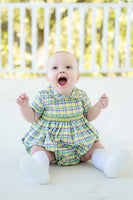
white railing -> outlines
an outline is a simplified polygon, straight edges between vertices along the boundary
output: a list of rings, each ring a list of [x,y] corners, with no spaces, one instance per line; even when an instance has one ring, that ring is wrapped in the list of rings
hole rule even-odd
[[[53,3],[49,4],[45,3],[0,3],[0,73],[5,73],[10,72],[15,73],[19,72],[30,73],[45,73],[49,54],[59,50],[67,50],[70,52],[74,53],[79,61],[80,71],[82,73],[102,72],[100,73],[116,72],[120,73],[133,71],[133,43],[131,36],[133,29],[132,23],[133,17],[133,3],[108,3],[98,4],[88,3],[66,4]],[[14,20],[14,10],[17,9],[19,18],[18,20],[20,24],[18,33],[19,45],[18,49],[20,56],[15,61],[14,41]],[[31,66],[28,66],[26,61],[27,57],[26,51],[27,45],[27,41],[26,37],[30,33],[26,32],[26,14],[29,9],[31,22],[31,51],[28,55],[28,58],[31,62]],[[44,28],[41,48],[38,51],[38,30],[37,26],[38,22],[38,9],[41,9],[43,16],[43,20]],[[120,46],[121,20],[125,20],[124,32],[125,31],[124,45]],[[2,40],[3,29],[2,25],[2,21],[8,17],[7,24],[7,36]],[[65,16],[67,21],[65,28],[61,29],[61,21],[63,18],[63,14],[62,9],[65,9]],[[109,32],[109,16],[111,19],[111,11],[114,16],[112,33]],[[51,27],[52,13],[55,20],[55,33],[51,34]],[[101,24],[99,31],[97,22],[98,18],[102,14],[97,15],[98,11],[102,13],[103,18]],[[61,39],[64,34],[65,42],[62,48]],[[101,36],[99,44],[97,43],[98,31]],[[89,34],[85,28],[87,22],[90,32]],[[91,13],[91,17],[87,19],[87,13]],[[76,22],[74,22],[74,15],[78,16]],[[77,46],[75,46],[74,40],[77,40]],[[89,40],[87,45],[86,42],[87,36]],[[7,51],[3,53],[5,46]],[[52,8],[55,12],[50,12]],[[110,64],[109,64],[111,56],[112,60]],[[41,62],[40,67],[38,59]],[[37,52],[41,52],[41,56],[39,57],[40,54]],[[109,45],[109,40],[112,40]],[[5,13],[6,17],[2,15]],[[8,41],[3,44],[5,40]],[[121,54],[121,61],[120,58],[120,52]],[[120,48],[123,48],[122,52]]]

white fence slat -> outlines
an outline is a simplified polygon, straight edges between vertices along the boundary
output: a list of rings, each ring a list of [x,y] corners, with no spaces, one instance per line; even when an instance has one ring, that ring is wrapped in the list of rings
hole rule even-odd
[[[60,43],[61,29],[61,8],[56,8],[56,38],[55,43],[56,41],[55,45],[56,47],[56,51],[59,51],[60,47]]]
[[[91,38],[92,36],[91,41],[91,69],[92,71],[95,70],[96,64],[96,51],[95,53],[96,49],[96,42],[95,44],[96,38],[96,12],[97,10],[95,6],[93,9],[92,7],[92,25]]]
[[[14,70],[13,61],[13,8],[8,8],[8,60],[9,66],[8,64],[9,68],[9,72],[10,70],[13,71]]]
[[[20,8],[20,68],[23,72],[24,71],[26,67],[25,58],[25,8]]]
[[[72,26],[73,12],[73,8],[69,7],[71,8],[68,8],[68,26],[67,24],[68,29],[68,33],[66,34],[68,34],[67,41],[67,50],[72,53]]]
[[[131,16],[133,9],[132,7],[131,7],[127,9],[127,14],[128,12],[127,16],[126,20],[127,19],[126,35],[126,54],[125,65],[125,69],[128,71],[130,69],[131,65],[130,52],[131,38]]]
[[[84,51],[85,37],[85,20],[86,8],[84,7],[82,8],[80,8],[80,28],[79,43],[79,68],[80,72],[82,70],[83,72],[84,68]]]
[[[44,13],[45,11],[44,18],[45,23],[44,26],[44,60],[45,58],[44,65],[44,72],[46,73],[47,68],[48,56],[49,54],[48,53],[49,39],[49,34],[50,26],[49,28],[50,24],[49,25],[50,20],[49,17],[50,19],[50,13],[49,6],[48,8],[46,5],[45,9]]]
[[[119,41],[120,27],[119,21],[120,17],[121,8],[120,7],[116,7],[115,12],[115,32],[114,47],[114,68],[115,66],[114,71],[119,71]]]
[[[2,59],[1,50],[2,49],[1,46],[2,45],[1,42],[2,35],[1,32],[1,7],[0,9],[0,72],[2,69],[2,61],[1,63]]]
[[[102,69],[103,71],[107,71],[107,42],[108,44],[107,38],[108,24],[109,10],[108,6],[106,9],[104,7],[103,22],[103,33],[102,44],[103,42],[102,46],[103,44],[102,49],[103,52],[102,57]]]
[[[37,61],[36,63],[37,55],[37,43],[38,45],[37,36],[37,8],[35,7],[31,9],[33,10],[31,12],[32,16],[32,71],[35,71],[36,69]]]

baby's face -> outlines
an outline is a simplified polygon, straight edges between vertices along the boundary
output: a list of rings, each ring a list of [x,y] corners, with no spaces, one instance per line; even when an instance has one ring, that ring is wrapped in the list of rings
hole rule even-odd
[[[79,79],[80,75],[79,76],[78,66],[77,62],[74,56],[67,52],[57,52],[50,57],[48,64],[47,76],[46,77],[48,81],[53,88],[56,92],[65,96],[67,96],[72,92],[74,85]]]

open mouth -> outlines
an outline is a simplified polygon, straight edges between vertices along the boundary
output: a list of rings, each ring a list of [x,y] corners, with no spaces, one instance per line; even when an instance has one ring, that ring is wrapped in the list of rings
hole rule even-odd
[[[59,85],[64,86],[67,82],[67,78],[65,77],[60,77],[58,80]]]

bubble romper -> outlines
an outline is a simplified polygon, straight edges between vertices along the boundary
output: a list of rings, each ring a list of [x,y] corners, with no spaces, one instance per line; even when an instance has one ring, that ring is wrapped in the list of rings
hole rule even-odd
[[[87,112],[91,106],[91,102],[84,91],[74,86],[72,93],[70,95],[66,96],[58,94],[50,85],[46,90],[39,91],[32,103],[31,107],[35,113],[39,118],[37,122],[32,123],[30,128],[22,139],[22,141],[25,146],[27,153],[30,153],[32,146],[37,145],[43,147],[47,150],[55,153],[56,161],[58,165],[74,165],[80,162],[80,157],[88,151],[92,146],[94,142],[99,141],[99,134],[97,130],[90,124],[86,117],[87,116]]]

